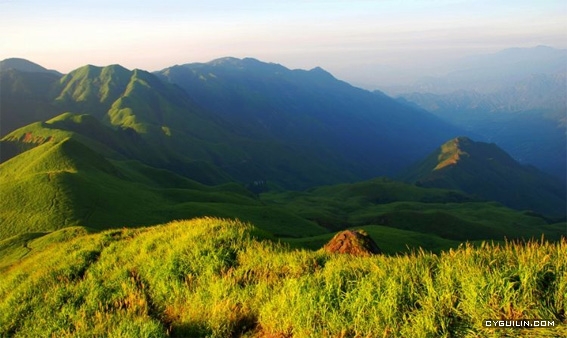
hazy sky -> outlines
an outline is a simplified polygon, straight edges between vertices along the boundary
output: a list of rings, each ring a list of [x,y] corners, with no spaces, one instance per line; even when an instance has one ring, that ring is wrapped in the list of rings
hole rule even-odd
[[[279,63],[289,68],[309,69],[319,65],[341,79],[370,88],[390,83],[409,81],[436,66],[465,55],[491,53],[510,47],[532,47],[538,44],[567,49],[567,0],[418,0],[280,1],[266,0],[223,1],[209,0],[205,1],[141,0],[136,1],[100,0],[0,0],[0,58],[21,57],[64,73],[86,64],[103,65],[118,63],[128,68],[139,68],[154,71],[176,64],[207,61],[224,56],[254,57],[264,61]]]

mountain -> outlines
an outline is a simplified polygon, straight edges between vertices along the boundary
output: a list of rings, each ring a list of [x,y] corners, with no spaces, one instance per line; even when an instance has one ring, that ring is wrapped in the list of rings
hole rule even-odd
[[[567,73],[556,73],[552,74],[534,74],[515,82],[511,82],[500,90],[489,93],[482,93],[475,91],[462,89],[446,94],[423,93],[417,92],[404,94],[399,96],[417,104],[421,107],[435,113],[447,112],[441,117],[449,119],[459,114],[463,115],[467,112],[475,111],[490,113],[502,112],[511,113],[522,111],[541,109],[558,112],[564,112],[567,100],[564,90],[567,85]],[[563,116],[561,123],[565,125],[565,116]],[[449,109],[453,109],[453,114],[449,114]]]
[[[60,79],[60,75],[47,72],[29,72],[11,68],[0,68],[0,137],[1,137],[18,128],[34,122],[45,120],[57,115],[58,109],[52,105],[51,90]]]
[[[533,165],[566,181],[567,163],[566,157],[556,155],[567,153],[567,114],[566,73],[555,74],[535,74],[516,82],[512,83],[498,91],[489,93],[461,90],[446,94],[416,93],[405,94],[400,97],[403,102],[416,105],[433,113],[443,119],[463,128],[469,134],[482,141],[495,142],[522,163]]]
[[[47,73],[60,76],[62,74],[54,70],[50,70],[28,60],[20,58],[8,58],[0,61],[0,71],[5,71],[11,69],[24,72],[39,73]]]
[[[186,169],[189,163],[203,163],[225,176],[243,183],[270,182],[287,188],[301,189],[318,185],[360,180],[393,173],[422,157],[444,140],[459,134],[455,128],[426,112],[403,105],[384,95],[378,95],[348,85],[319,68],[308,71],[288,69],[282,66],[249,59],[224,58],[205,64],[192,64],[173,67],[154,74],[139,70],[129,70],[117,65],[102,67],[87,65],[39,86],[32,94],[41,98],[33,102],[25,90],[19,97],[8,90],[6,94],[11,105],[2,111],[8,121],[5,128],[11,131],[37,121],[45,121],[65,112],[91,115],[106,125],[143,141],[148,150],[145,154],[134,158],[149,165],[166,169],[207,184],[223,183],[219,181],[203,181]],[[19,73],[17,78],[7,78],[2,88],[15,88],[23,73]],[[27,101],[32,107],[24,109]],[[30,79],[29,84],[37,83]]]
[[[156,73],[161,78],[182,88],[201,106],[212,112],[215,116],[228,122],[236,133],[245,137],[272,140],[294,148],[294,152],[309,152],[309,161],[326,163],[338,167],[343,172],[353,173],[352,177],[341,176],[340,182],[354,178],[365,179],[379,175],[392,174],[411,163],[411,159],[417,158],[435,148],[447,134],[455,136],[455,128],[428,113],[402,105],[385,95],[378,95],[352,86],[335,78],[321,68],[309,70],[291,70],[277,64],[264,63],[254,59],[223,58],[208,63],[188,64],[168,68]],[[325,180],[316,180],[314,184],[324,184]]]
[[[58,110],[51,105],[51,91],[62,75],[55,71],[47,69],[37,64],[27,60],[18,58],[11,58],[0,61],[0,138],[13,130],[33,122],[44,120],[57,115]]]
[[[557,230],[542,217],[527,215],[453,191],[426,189],[407,184],[365,180],[385,172],[394,173],[405,164],[418,160],[437,138],[457,130],[423,110],[410,107],[384,95],[352,87],[319,68],[308,71],[295,70],[254,60],[227,58],[204,64],[183,65],[155,74],[140,70],[129,70],[117,65],[98,67],[87,65],[37,88],[47,109],[38,111],[48,116],[58,111],[64,112],[15,129],[1,139],[0,183],[4,197],[0,206],[0,229],[3,237],[32,232],[51,231],[65,226],[82,225],[95,229],[165,222],[174,219],[211,215],[251,221],[275,236],[286,237],[320,236],[352,226],[376,226],[416,233],[415,238],[440,237],[432,243],[470,239],[498,239],[504,237],[526,237],[549,232],[555,239]],[[478,221],[483,213],[500,214],[503,220]],[[510,219],[525,228],[508,228]],[[347,186],[315,187],[339,182]],[[27,98],[24,90],[21,97],[12,96],[15,102]],[[19,115],[18,105],[7,115]],[[312,188],[304,193],[285,191]]]
[[[566,197],[565,185],[560,181],[529,166],[523,166],[493,143],[476,142],[466,137],[458,137],[447,142],[425,159],[412,167],[402,176],[406,181],[415,183],[420,186],[460,190],[490,200],[495,200],[515,209],[529,210],[556,217],[565,217],[566,211]]]

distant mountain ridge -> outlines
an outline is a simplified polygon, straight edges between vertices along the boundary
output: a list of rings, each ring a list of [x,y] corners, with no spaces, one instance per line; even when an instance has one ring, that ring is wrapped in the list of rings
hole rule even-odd
[[[425,77],[412,84],[398,88],[390,88],[389,92],[396,95],[414,92],[445,94],[460,90],[475,91],[481,93],[489,93],[501,90],[509,85],[527,78],[535,74],[554,74],[567,72],[567,49],[559,49],[546,46],[537,46],[529,48],[509,48],[495,53],[469,56],[447,65],[443,75]]]
[[[9,69],[14,69],[20,71],[27,72],[44,73],[48,73],[56,75],[60,75],[62,74],[55,70],[50,70],[28,60],[20,58],[9,58],[4,60],[0,61],[0,71],[5,71]]]
[[[281,142],[315,149],[315,157],[326,156],[334,157],[358,176],[368,178],[378,175],[393,173],[407,165],[410,158],[418,158],[458,132],[455,128],[423,111],[405,107],[384,95],[380,96],[352,86],[335,78],[320,68],[309,70],[291,70],[277,64],[267,64],[254,59],[223,58],[207,63],[187,64],[164,69],[156,74],[165,80],[181,87],[200,105],[229,123],[238,134],[248,137],[265,137]]]
[[[521,210],[530,210],[547,215],[552,215],[558,217],[565,217],[566,209],[566,190],[561,181],[541,172],[533,167],[521,165],[496,145],[482,142],[476,142],[466,137],[458,137],[447,142],[421,162],[417,163],[402,176],[405,181],[414,183],[420,186],[459,190],[485,199],[498,201],[509,207]]]
[[[449,94],[409,93],[401,96],[401,102],[408,102],[433,113],[445,120],[465,129],[467,133],[482,141],[495,142],[522,163],[531,164],[566,181],[567,163],[566,156],[562,155],[567,153],[567,73],[556,73],[554,74],[535,74],[515,83],[510,83],[507,87],[492,93],[480,93],[473,91],[460,90]]]
[[[427,153],[444,140],[459,133],[455,128],[426,112],[403,105],[390,98],[353,87],[318,67],[309,71],[288,69],[280,65],[266,63],[253,59],[222,58],[206,64],[193,64],[173,67],[154,74],[141,70],[129,70],[118,65],[99,67],[88,65],[39,85],[28,73],[12,69],[11,76],[3,76],[2,88],[7,98],[0,108],[7,117],[3,126],[4,133],[37,121],[46,121],[64,112],[91,115],[111,128],[127,132],[143,141],[155,158],[135,158],[147,164],[165,168],[195,179],[200,179],[186,171],[187,163],[198,161],[214,166],[216,170],[241,182],[270,181],[285,187],[299,189],[323,184],[353,181],[394,173]],[[30,107],[22,110],[27,103]]]

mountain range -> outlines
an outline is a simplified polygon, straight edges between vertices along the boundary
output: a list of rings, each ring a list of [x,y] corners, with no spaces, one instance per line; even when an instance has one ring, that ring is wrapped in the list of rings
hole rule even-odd
[[[151,150],[136,158],[148,164],[156,164],[195,179],[200,179],[184,171],[186,164],[201,161],[214,165],[215,169],[241,182],[270,181],[287,188],[304,188],[316,185],[366,179],[381,175],[391,175],[428,153],[445,140],[459,134],[458,129],[426,112],[403,105],[384,95],[378,95],[356,88],[336,79],[321,69],[292,71],[279,65],[268,64],[252,59],[225,58],[202,64],[173,67],[154,74],[139,70],[131,71],[117,65],[104,67],[84,66],[59,78],[49,73],[49,78],[40,83],[33,76],[46,77],[47,72],[33,73],[16,69],[2,71],[2,109],[4,134],[30,123],[48,120],[61,113],[68,112],[91,115],[106,125],[140,139]]]
[[[398,100],[415,108],[422,108],[465,130],[464,134],[481,141],[497,144],[521,163],[533,165],[546,172],[566,181],[567,164],[566,160],[567,146],[567,82],[567,51],[540,46],[533,48],[510,49],[498,53],[469,59],[444,77],[432,81],[430,86],[417,86],[405,88],[406,92],[398,92]],[[443,90],[433,84],[448,84]]]
[[[0,182],[3,197],[0,203],[0,239],[31,233],[43,233],[70,226],[85,226],[95,230],[117,227],[147,225],[200,216],[229,217],[249,221],[273,236],[286,239],[293,245],[308,247],[318,245],[333,232],[355,226],[371,226],[403,241],[406,236],[418,238],[419,244],[435,251],[465,240],[537,237],[542,234],[554,240],[562,236],[565,213],[565,187],[559,180],[519,163],[495,145],[458,137],[465,130],[415,105],[394,99],[380,92],[370,92],[349,85],[320,68],[293,71],[282,66],[251,59],[224,58],[205,63],[178,65],[154,73],[115,65],[103,67],[87,65],[64,75],[19,58],[0,62],[0,132]],[[378,176],[398,177],[403,183]]]

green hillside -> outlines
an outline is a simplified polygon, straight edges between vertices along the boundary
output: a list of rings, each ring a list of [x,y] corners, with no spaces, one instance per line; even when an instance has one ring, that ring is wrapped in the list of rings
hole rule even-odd
[[[488,200],[494,200],[516,209],[533,211],[554,217],[564,218],[566,214],[566,195],[565,184],[561,181],[541,172],[533,167],[521,165],[496,145],[482,142],[475,142],[465,137],[460,137],[448,141],[424,160],[415,165],[402,175],[405,180],[426,187],[431,187],[460,190]]]
[[[229,184],[212,187],[203,185],[165,170],[152,168],[135,161],[117,161],[108,159],[72,138],[67,138],[60,141],[49,141],[0,164],[0,182],[3,197],[0,202],[0,238],[31,232],[49,231],[69,226],[80,225],[98,229],[117,227],[154,224],[176,219],[210,215],[239,218],[249,221],[255,221],[273,233],[286,236],[314,235],[324,233],[325,229],[291,214],[264,205],[245,189],[237,184]],[[290,228],[284,224],[294,224]]]
[[[505,207],[500,204],[474,198],[457,191],[420,187],[383,178],[351,184],[345,184],[315,188],[304,192],[270,192],[262,195],[262,200],[319,224],[331,230],[337,230],[355,226],[378,225],[430,235],[435,235],[448,240],[461,241],[468,240],[516,238],[539,238],[543,233],[547,238],[556,240],[565,234],[565,223],[549,224],[547,220],[533,213],[519,212]]]
[[[206,184],[216,184],[227,183],[233,180],[230,176],[209,162],[201,160],[194,160],[169,152],[154,143],[150,142],[128,128],[124,129],[120,128],[114,129],[101,123],[100,121],[88,114],[79,115],[70,113],[64,113],[45,122],[39,122],[17,129],[0,140],[0,158],[2,162],[48,141],[61,141],[66,138],[71,137],[104,156],[108,158],[119,160],[136,160],[151,166],[175,171],[180,174]]]
[[[213,218],[203,218],[138,229],[117,229],[89,235],[81,228],[69,228],[41,236],[18,237],[0,242],[0,335],[18,337],[41,336],[206,337],[346,337],[386,336],[391,337],[418,337],[493,336],[496,331],[481,324],[488,318],[511,319],[540,318],[555,321],[555,327],[528,329],[512,328],[498,329],[498,335],[510,337],[541,336],[563,336],[567,334],[566,308],[567,280],[566,242],[509,243],[502,246],[483,244],[478,248],[465,246],[436,255],[420,252],[402,256],[353,257],[346,255],[297,250],[264,239],[263,233],[250,224]],[[17,258],[15,248],[22,244],[21,258]]]
[[[549,224],[548,220],[533,214],[514,211],[498,204],[477,199],[456,191],[425,188],[381,178],[363,182],[321,187],[302,192],[285,191],[261,193],[258,197],[243,186],[235,183],[207,186],[169,171],[149,166],[138,161],[126,159],[135,146],[118,133],[99,124],[95,119],[86,115],[65,114],[44,123],[38,123],[18,130],[2,139],[2,143],[19,148],[20,154],[0,164],[0,183],[4,197],[0,203],[0,238],[31,232],[43,232],[70,226],[85,226],[95,229],[156,224],[178,219],[202,216],[214,216],[240,219],[253,222],[261,228],[278,237],[310,237],[356,226],[378,225],[392,228],[395,248],[420,246],[416,241],[404,240],[395,229],[406,231],[424,240],[423,247],[436,252],[460,241],[471,240],[540,237],[543,233],[548,239],[557,240],[564,232],[563,223]],[[206,166],[192,173],[196,176],[212,175]],[[268,188],[249,186],[251,190]],[[312,241],[317,239],[305,239],[305,245]]]

